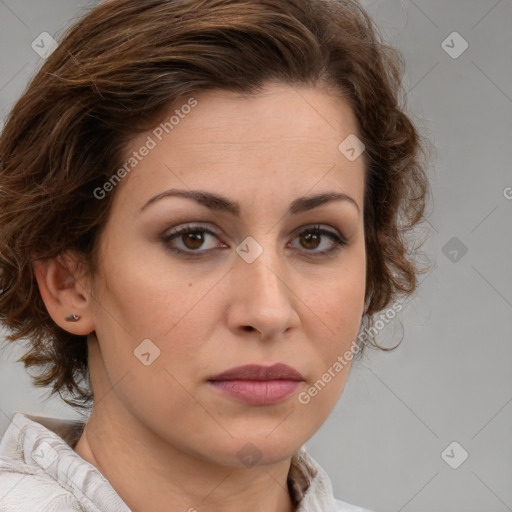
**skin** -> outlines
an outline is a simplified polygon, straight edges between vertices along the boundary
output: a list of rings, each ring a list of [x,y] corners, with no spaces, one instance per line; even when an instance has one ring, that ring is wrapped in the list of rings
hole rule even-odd
[[[322,87],[298,87],[269,82],[261,94],[246,96],[220,90],[195,96],[199,103],[117,186],[111,214],[100,241],[98,273],[86,278],[70,254],[33,265],[49,313],[60,326],[76,334],[88,334],[89,364],[95,399],[94,410],[74,451],[98,468],[133,511],[294,511],[286,483],[292,455],[319,429],[337,402],[351,366],[347,364],[307,405],[300,402],[297,395],[311,387],[351,346],[358,333],[363,312],[366,274],[363,215],[364,183],[363,157],[351,162],[337,149],[341,141],[358,130],[352,111],[340,97]],[[300,371],[305,379],[293,395],[274,405],[248,405],[213,389],[206,380],[225,370],[249,363],[266,365],[283,362]],[[170,197],[155,201],[140,211],[147,201],[171,188],[218,193],[240,204],[240,217],[207,208],[188,198]],[[289,204],[297,198],[326,192],[342,192],[354,200],[333,201],[294,216],[288,213]],[[348,242],[330,257],[313,255],[337,245],[326,235],[309,242],[302,230],[315,225],[345,237]],[[216,234],[205,234],[202,245],[186,234],[166,242],[161,239],[173,227],[196,223]],[[250,235],[264,249],[262,254],[249,264],[235,250]],[[161,354],[146,367],[133,352],[147,338],[159,349]],[[244,466],[237,453],[248,443],[255,445],[261,458],[254,467]],[[150,130],[132,141],[126,155],[144,145]],[[177,255],[169,247],[204,253],[202,257]],[[75,324],[63,319],[73,312],[82,316]]]

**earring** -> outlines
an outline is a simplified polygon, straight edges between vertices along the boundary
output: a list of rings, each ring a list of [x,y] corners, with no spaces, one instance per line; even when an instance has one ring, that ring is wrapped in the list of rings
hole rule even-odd
[[[66,317],[65,320],[69,322],[75,322],[79,320],[81,318],[80,315],[73,314]]]

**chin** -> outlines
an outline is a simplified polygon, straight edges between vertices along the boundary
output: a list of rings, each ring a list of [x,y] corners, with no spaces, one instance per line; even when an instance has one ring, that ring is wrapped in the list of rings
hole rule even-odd
[[[224,436],[220,439],[211,438],[210,444],[204,447],[203,454],[226,466],[249,467],[275,464],[291,458],[307,440],[305,434],[301,436],[296,429],[292,429],[294,433],[290,433],[288,428],[279,433],[278,423],[274,423],[273,432],[266,427],[261,429],[255,428],[247,429],[243,432],[230,431],[233,437]]]

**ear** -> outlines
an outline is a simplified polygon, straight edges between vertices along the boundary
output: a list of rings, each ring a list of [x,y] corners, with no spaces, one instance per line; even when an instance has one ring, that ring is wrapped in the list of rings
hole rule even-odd
[[[44,260],[37,260],[31,263],[37,280],[41,296],[48,312],[57,325],[69,332],[76,335],[87,335],[95,330],[90,303],[90,296],[86,279],[81,271],[83,266],[77,259],[66,253],[55,258]],[[71,315],[78,315],[79,319],[75,321],[68,320]]]

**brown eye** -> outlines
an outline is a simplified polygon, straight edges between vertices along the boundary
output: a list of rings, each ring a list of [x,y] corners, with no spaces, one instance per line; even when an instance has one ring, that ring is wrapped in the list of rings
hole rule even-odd
[[[212,244],[208,248],[208,239],[218,239],[218,236],[213,232],[201,226],[189,225],[175,228],[160,238],[168,248],[177,253],[195,255],[201,255],[219,247],[218,243]]]
[[[317,233],[305,232],[306,234],[303,233],[300,235],[301,239],[301,243],[304,248],[309,249],[316,249],[319,245],[321,240],[321,236]]]
[[[167,248],[178,254],[201,257],[206,256],[215,249],[222,248],[228,248],[228,246],[222,242],[208,246],[208,238],[220,240],[217,234],[199,225],[187,225],[174,229],[161,237],[161,239]],[[321,228],[320,226],[314,226],[303,230],[295,237],[299,242],[298,250],[306,253],[308,257],[324,257],[335,256],[336,252],[343,246],[347,244],[346,240],[335,232]],[[316,250],[329,241],[326,249]]]
[[[185,233],[181,235],[181,239],[186,247],[192,250],[199,249],[204,242],[204,233],[201,233],[198,231],[191,232]]]
[[[317,257],[325,257],[334,256],[341,247],[347,245],[347,241],[335,232],[321,228],[320,226],[314,226],[301,231],[296,238],[299,239],[300,247],[298,247],[299,251],[301,249],[306,252],[308,256]],[[330,240],[330,244],[328,244],[326,249],[322,250],[316,250],[324,244],[325,239]]]

